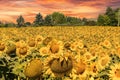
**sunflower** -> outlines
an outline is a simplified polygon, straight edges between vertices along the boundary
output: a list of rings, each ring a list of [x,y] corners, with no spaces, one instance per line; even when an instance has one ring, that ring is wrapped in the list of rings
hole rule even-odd
[[[118,47],[117,46],[116,53],[120,58],[120,47]]]
[[[35,44],[35,39],[33,38],[28,38],[27,41],[28,46],[31,47],[35,47],[36,43]]]
[[[62,41],[58,41],[54,39],[54,40],[49,43],[47,47],[49,47],[49,52],[51,53],[55,53],[53,54],[58,53],[62,53],[63,51],[63,42]]]
[[[24,40],[21,40],[15,43],[17,49],[18,48],[19,48],[25,45],[26,44]]]
[[[48,45],[50,41],[51,42],[52,41],[52,37],[46,37],[43,41],[44,46],[45,45]]]
[[[102,46],[109,49],[113,46],[112,45],[110,41],[106,39],[106,40],[103,41]]]
[[[16,48],[16,55],[20,57],[24,57],[28,55],[29,51],[29,49],[27,45],[23,44],[23,45],[20,46],[22,47]]]
[[[50,55],[49,52],[49,48],[47,47],[42,47],[39,49],[40,55],[45,56],[46,55]]]
[[[36,44],[41,44],[43,40],[43,37],[39,35],[37,35],[35,39]]]
[[[90,52],[86,52],[83,56],[87,62],[88,61],[89,61],[95,58]]]
[[[119,64],[115,64],[114,66],[111,66],[110,76],[112,79],[113,80],[120,80],[120,63],[117,63]]]
[[[98,69],[103,69],[109,65],[110,61],[110,57],[107,55],[103,57],[100,57],[98,60],[98,65],[96,65],[100,68]]]
[[[73,67],[73,57],[68,53],[67,53],[63,55],[58,54],[54,54],[47,58],[47,61],[45,65],[46,65],[45,74],[52,75],[50,76],[57,77],[64,77],[64,75],[69,75],[69,74],[71,71]]]
[[[78,44],[77,42],[73,42],[72,44],[71,42],[70,49],[70,50],[75,51],[77,50]]]
[[[37,77],[41,75],[43,70],[43,65],[40,59],[34,59],[30,61],[25,68],[24,71],[25,76],[30,77]]]
[[[6,45],[7,45],[6,53],[9,55],[12,53],[16,52],[16,46],[14,42],[12,41],[8,41]]]
[[[70,74],[71,79],[72,77],[72,80],[86,80],[89,74],[88,73],[86,61],[85,63],[83,60],[80,60],[76,62],[74,67],[73,68],[72,72]]]
[[[95,62],[91,62],[89,66],[88,64],[88,70],[89,74],[92,74],[90,75],[95,76],[97,74],[98,74],[99,69],[100,70],[98,66],[96,65],[99,63]]]

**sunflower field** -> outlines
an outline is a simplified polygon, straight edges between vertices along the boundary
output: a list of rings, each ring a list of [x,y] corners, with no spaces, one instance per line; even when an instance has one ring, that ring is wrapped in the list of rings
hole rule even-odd
[[[63,27],[58,26],[54,27],[35,27],[13,28],[0,28],[0,80],[120,80],[120,28],[118,27],[99,27],[97,26],[93,27],[85,26],[79,27],[81,26],[71,27]]]

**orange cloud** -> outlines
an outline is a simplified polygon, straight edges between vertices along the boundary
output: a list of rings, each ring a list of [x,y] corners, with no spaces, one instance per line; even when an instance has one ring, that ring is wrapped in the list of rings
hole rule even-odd
[[[83,18],[83,17],[90,18],[97,18],[98,14],[103,13],[104,13],[107,6],[110,6],[114,8],[117,7],[119,7],[120,0],[99,0],[101,1],[97,0],[59,0],[61,1],[55,0],[0,0],[0,20],[3,20],[16,22],[16,18],[20,15],[24,15],[22,16],[26,19],[24,20],[27,21],[33,22],[33,21],[35,18],[36,14],[40,12],[44,17],[48,14],[50,14],[54,12],[61,12],[65,14],[67,16],[73,16]]]

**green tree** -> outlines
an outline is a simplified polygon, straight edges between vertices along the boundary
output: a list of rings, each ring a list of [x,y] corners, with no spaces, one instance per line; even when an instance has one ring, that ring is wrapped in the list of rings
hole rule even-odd
[[[58,12],[54,12],[52,15],[52,21],[53,25],[57,25],[66,23],[66,16],[65,18],[64,14]]]
[[[27,26],[31,26],[31,23],[30,22],[26,22],[25,24],[26,28]]]
[[[119,26],[120,24],[120,8],[117,8],[115,11],[115,17],[117,21],[117,26]]]
[[[52,20],[52,16],[51,15],[47,15],[44,20],[45,21],[45,25],[48,25],[46,26],[51,25],[49,26],[53,25]]]
[[[18,27],[24,26],[24,24],[25,22],[23,17],[22,16],[21,14],[17,19],[17,21],[16,19]]]
[[[110,23],[107,25],[112,26],[116,26],[117,24],[117,20],[115,18],[116,14],[115,16],[115,12],[111,7],[107,7],[105,15],[107,15],[110,19]]]
[[[88,18],[83,18],[82,21],[82,25],[87,25],[88,20],[86,19]]]
[[[42,16],[39,12],[36,16],[34,23],[35,26],[40,26],[44,24],[44,21]]]
[[[106,15],[99,15],[98,19],[97,20],[97,24],[100,26],[106,26],[110,24],[110,18]]]
[[[81,25],[81,19],[79,18],[73,17],[69,17],[68,15],[67,19],[67,23],[70,25]]]

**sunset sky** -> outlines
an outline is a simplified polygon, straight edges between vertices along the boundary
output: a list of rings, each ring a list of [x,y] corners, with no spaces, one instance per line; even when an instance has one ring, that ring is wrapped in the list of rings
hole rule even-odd
[[[115,8],[120,7],[120,0],[0,0],[0,21],[3,21],[16,22],[16,18],[20,15],[24,15],[23,16],[26,22],[27,21],[33,22],[33,21],[35,18],[36,14],[38,14],[40,12],[43,16],[44,17],[48,14],[50,14],[54,12],[61,12],[65,14],[67,16],[72,16],[80,18],[86,17],[87,18],[97,18],[99,14],[101,14],[105,12],[107,6],[112,6],[110,7]]]

